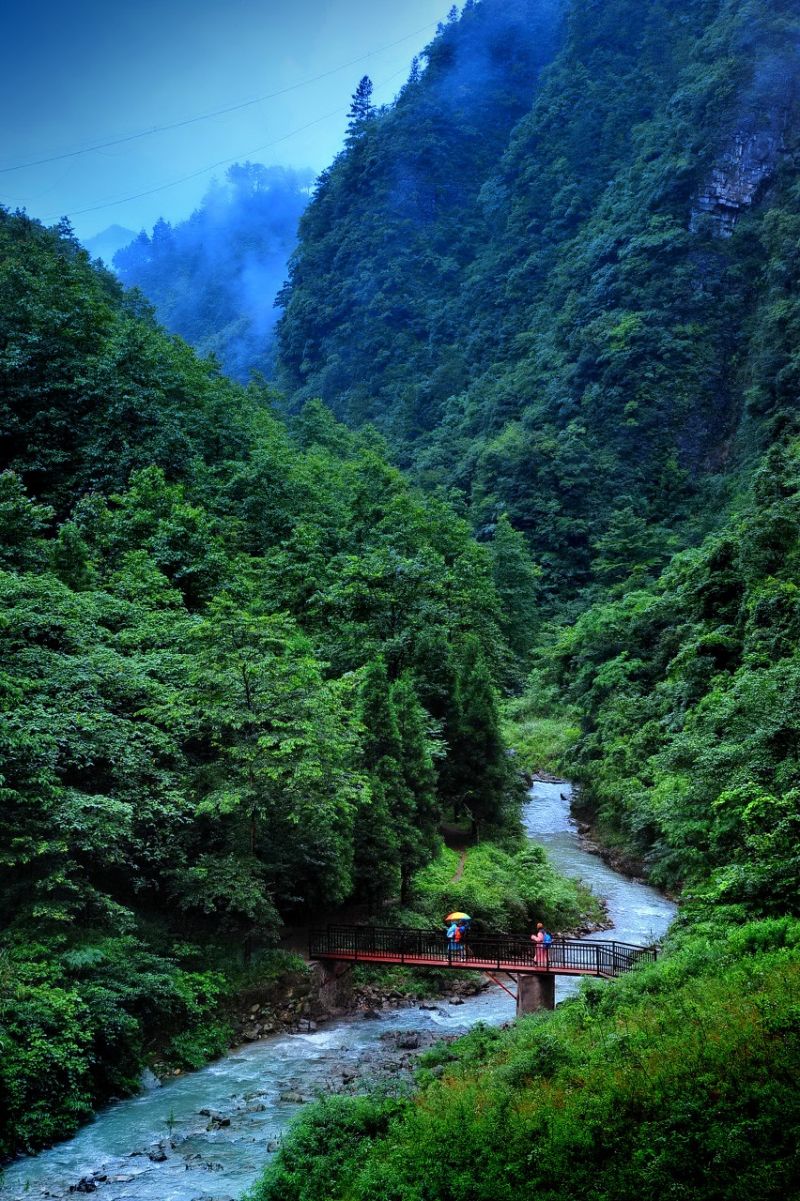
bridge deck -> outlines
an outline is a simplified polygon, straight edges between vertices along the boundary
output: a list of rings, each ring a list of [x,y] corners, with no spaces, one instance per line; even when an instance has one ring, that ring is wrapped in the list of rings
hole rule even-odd
[[[443,934],[435,931],[379,927],[329,926],[324,930],[311,931],[309,952],[312,959],[392,965],[533,974],[584,976],[615,978],[641,962],[656,959],[656,950],[610,940],[555,939],[549,947],[536,946],[527,938],[510,936],[470,937],[463,948],[449,948]]]

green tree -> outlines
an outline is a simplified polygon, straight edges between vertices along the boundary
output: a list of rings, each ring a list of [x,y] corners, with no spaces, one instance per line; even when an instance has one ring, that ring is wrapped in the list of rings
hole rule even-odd
[[[500,826],[512,819],[511,801],[513,792],[511,773],[501,732],[496,694],[480,648],[475,638],[470,636],[463,644],[458,662],[459,684],[457,693],[459,710],[454,742],[450,749],[452,772],[450,783],[457,812],[467,812],[476,835],[487,825]]]
[[[497,523],[491,545],[492,575],[500,606],[500,625],[512,656],[509,666],[510,681],[520,681],[527,673],[530,663],[531,652],[538,636],[537,621],[539,610],[539,573],[532,561],[523,535],[513,527],[505,513]]]
[[[400,898],[402,903],[409,903],[412,874],[433,858],[441,816],[436,790],[436,773],[432,753],[434,748],[429,731],[430,719],[420,703],[411,678],[407,675],[400,678],[392,688],[391,693],[400,741],[400,770],[404,789],[399,791],[394,823],[397,833],[400,868]]]
[[[365,75],[361,79],[353,96],[348,116],[348,123],[347,128],[348,140],[351,144],[360,138],[368,124],[374,119],[376,110],[372,101],[373,87],[371,79]]]

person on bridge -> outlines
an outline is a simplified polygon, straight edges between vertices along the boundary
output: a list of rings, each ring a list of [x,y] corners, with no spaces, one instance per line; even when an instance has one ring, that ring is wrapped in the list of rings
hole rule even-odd
[[[465,958],[469,957],[468,946],[469,936],[471,925],[471,919],[467,918],[461,920],[459,924],[461,928],[461,945],[463,949]]]
[[[446,935],[448,946],[448,961],[452,961],[452,956],[453,948],[455,944],[456,932],[458,928],[457,924],[454,920],[446,930]]]
[[[548,951],[549,947],[552,942],[552,937],[545,929],[543,923],[538,921],[535,932],[531,934],[531,940],[535,945],[535,951],[534,962],[537,967],[548,967]]]

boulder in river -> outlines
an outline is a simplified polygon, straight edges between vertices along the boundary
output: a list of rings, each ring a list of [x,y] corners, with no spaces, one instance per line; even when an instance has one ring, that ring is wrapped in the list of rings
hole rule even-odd
[[[301,1104],[305,1103],[305,1098],[298,1090],[288,1090],[280,1093],[280,1099],[282,1102],[296,1104]]]
[[[208,1130],[212,1130],[230,1126],[231,1120],[229,1116],[220,1113],[213,1109],[205,1108],[199,1111],[201,1116],[209,1118]]]

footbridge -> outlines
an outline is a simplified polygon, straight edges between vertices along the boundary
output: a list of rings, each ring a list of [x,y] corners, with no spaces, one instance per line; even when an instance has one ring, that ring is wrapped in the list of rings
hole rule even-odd
[[[402,965],[417,968],[443,968],[454,971],[479,971],[495,979],[495,974],[507,974],[517,979],[517,1014],[555,1006],[555,979],[559,976],[585,976],[614,979],[641,963],[656,960],[656,947],[644,947],[615,941],[556,938],[547,946],[533,943],[528,937],[508,935],[470,936],[465,944],[450,946],[443,932],[406,928],[330,925],[310,933],[309,956],[328,965],[330,971],[335,974],[356,963],[383,965]]]

